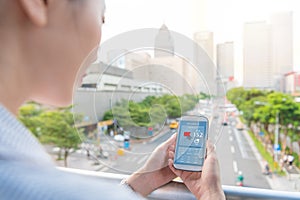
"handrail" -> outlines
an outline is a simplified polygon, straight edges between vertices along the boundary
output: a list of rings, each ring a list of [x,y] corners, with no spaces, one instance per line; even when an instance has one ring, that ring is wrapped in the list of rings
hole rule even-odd
[[[300,200],[300,193],[298,192],[277,191],[277,190],[264,189],[244,187],[232,186],[223,185],[222,187],[226,196],[227,200],[251,199],[258,200],[265,200],[267,199],[272,200],[276,199],[295,200]],[[156,190],[149,195],[148,199],[167,200],[175,199],[194,200],[196,199],[193,194],[189,192],[185,185],[180,182],[173,181],[169,183]],[[83,170],[59,167],[58,169],[71,173],[74,173],[86,176],[90,176],[101,179],[105,179],[105,181],[109,181],[113,182],[118,183],[124,178],[128,176],[128,175],[117,174],[111,173],[102,172],[98,172]]]

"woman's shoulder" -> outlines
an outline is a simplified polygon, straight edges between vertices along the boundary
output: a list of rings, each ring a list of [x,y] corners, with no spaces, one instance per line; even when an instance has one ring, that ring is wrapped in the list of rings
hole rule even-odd
[[[53,167],[42,168],[39,166],[16,162],[6,162],[0,161],[0,172],[1,176],[0,178],[1,188],[0,186],[1,199],[26,199],[30,199],[34,200],[41,199],[111,199],[135,199],[139,196],[134,196],[129,192],[120,186],[119,186],[118,182],[113,181],[113,182],[102,179],[65,172]]]

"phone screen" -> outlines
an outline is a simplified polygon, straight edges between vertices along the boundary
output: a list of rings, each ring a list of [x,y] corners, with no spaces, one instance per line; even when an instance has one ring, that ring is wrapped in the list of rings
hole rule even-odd
[[[207,131],[207,121],[180,121],[180,124],[178,132],[178,139],[176,147],[176,152],[175,157],[174,164],[189,165],[199,166],[203,166],[203,161],[204,163],[206,145]]]

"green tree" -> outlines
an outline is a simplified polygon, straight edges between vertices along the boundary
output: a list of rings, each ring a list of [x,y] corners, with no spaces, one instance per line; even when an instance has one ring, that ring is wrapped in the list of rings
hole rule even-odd
[[[32,102],[30,102],[20,107],[19,112],[18,118],[34,135],[39,139],[41,136],[41,130],[40,132],[41,123],[39,119],[40,114],[44,111],[39,104]]]
[[[75,122],[73,117],[73,113],[70,112],[71,107],[55,110],[51,110],[43,112],[40,116],[40,120],[42,124],[41,129],[42,134],[41,143],[52,144],[58,147],[63,151],[63,155],[64,165],[67,166],[67,159],[70,153],[70,149],[74,149],[74,150],[78,149],[79,144],[82,143],[83,135],[83,130],[75,128]],[[76,117],[78,121],[80,117]],[[60,157],[62,154],[57,155]]]
[[[182,112],[184,113],[188,111],[193,109],[198,102],[199,100],[196,96],[187,94],[184,95],[179,98]]]
[[[228,100],[232,102],[234,104],[235,104],[238,109],[241,110],[240,106],[246,101],[246,97],[245,93],[246,93],[245,89],[242,87],[237,87],[239,88],[234,88],[228,91],[226,95]]]
[[[239,88],[234,88],[228,91],[226,95],[227,99],[237,106],[238,110],[242,110],[241,107],[247,101],[249,101],[255,98],[266,96],[269,92],[256,89],[249,89],[247,90],[242,87],[237,87]]]
[[[83,138],[83,131],[75,128],[75,123],[82,121],[82,116],[77,115],[73,115],[71,111],[72,107],[63,108],[47,110],[40,105],[33,102],[31,102],[22,106],[19,110],[19,114],[18,118],[42,143],[48,144],[52,144],[60,148],[64,153],[63,157],[65,166],[67,166],[67,158],[69,154],[71,149],[77,149],[79,144],[83,141],[80,140]],[[61,151],[58,156],[61,157]]]
[[[195,107],[199,100],[199,96],[187,94],[179,97],[172,95],[165,95],[157,97],[153,96],[148,96],[142,102],[137,102],[122,100],[115,105],[111,110],[106,111],[103,117],[104,120],[113,119],[117,119],[120,125],[124,127],[137,126],[148,127],[163,123],[167,117],[172,118],[180,117],[184,113],[189,110]]]
[[[199,97],[199,99],[207,99],[211,98],[211,96],[203,92],[200,92]]]
[[[300,118],[299,113],[299,105],[294,101],[293,97],[287,94],[279,93],[280,92],[275,92],[268,95],[268,101],[269,105],[272,105],[272,111],[270,111],[272,115],[270,122],[274,124],[276,123],[276,116],[278,113],[279,122],[281,131],[284,135],[283,142],[285,147],[287,134],[295,131],[293,130],[297,130],[298,126],[298,121]],[[294,138],[293,134],[290,138]]]
[[[297,141],[300,145],[300,133],[299,128],[300,122],[300,105],[294,101],[294,99],[291,95],[278,92],[270,91],[257,90],[257,89],[246,90],[243,88],[235,88],[230,90],[227,94],[227,98],[238,107],[239,110],[243,111],[243,118],[247,121],[248,125],[254,123],[262,129],[266,133],[264,141],[273,144],[275,136],[274,132],[275,130],[276,119],[278,116],[278,121],[280,129],[280,133],[284,136],[282,141],[278,142],[282,144],[283,150],[289,149],[286,145],[286,139],[288,135],[292,141]],[[269,130],[273,130],[270,133]]]

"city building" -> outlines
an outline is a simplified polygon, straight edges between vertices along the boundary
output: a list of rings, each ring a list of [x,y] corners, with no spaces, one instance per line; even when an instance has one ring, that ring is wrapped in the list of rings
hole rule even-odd
[[[234,81],[234,74],[235,70],[234,59],[234,43],[232,42],[227,42],[223,43],[217,44],[216,60],[217,66],[217,73],[216,71],[217,83],[218,83],[217,88],[218,94],[221,94],[222,90],[227,90],[235,86]]]
[[[271,34],[271,39],[272,45],[271,52],[273,71],[274,75],[283,75],[289,72],[293,71],[293,16],[293,12],[281,12],[272,14],[270,18]]]
[[[127,51],[128,50],[122,49],[113,49],[115,50],[110,50],[107,54],[107,63],[110,65],[116,66],[116,67],[124,69],[125,67],[125,58]]]
[[[214,41],[213,32],[205,31],[202,31],[194,33],[194,41],[204,49],[207,54],[211,59],[212,60],[214,60]]]
[[[194,43],[195,41],[194,50],[194,62],[197,67],[202,75],[202,81],[200,85],[200,90],[206,93],[212,94],[215,95],[216,93],[217,88],[216,79],[216,68],[214,64],[214,41],[213,32],[205,31],[202,31],[194,33]],[[210,59],[209,64],[208,62],[204,63],[204,60],[207,60]],[[202,54],[205,53],[206,55]]]
[[[166,25],[162,25],[155,38],[154,56],[150,56],[152,52],[141,52],[143,51],[135,52],[128,52],[126,55],[126,69],[132,72],[134,79],[137,79],[156,83],[160,84],[166,90],[171,94],[176,95],[182,95],[187,93],[192,94],[198,94],[200,90],[201,83],[204,88],[204,81],[202,81],[202,77],[196,68],[184,58],[180,57],[180,55],[176,55],[174,51],[175,47],[174,44],[174,40],[171,33],[168,29]]]
[[[112,106],[124,99],[128,101],[130,100],[135,101],[142,101],[146,97],[150,95],[155,96],[162,95],[170,92],[166,90],[161,85],[156,83],[147,81],[134,79],[133,74],[131,71],[102,63],[92,64],[88,69],[80,87],[74,91],[74,95],[73,102],[74,106],[73,111],[83,116],[84,120],[88,122],[95,123],[101,120],[105,112],[112,108]]]
[[[244,87],[252,88],[253,87],[264,89],[271,89],[279,91],[284,91],[284,75],[289,72],[293,71],[294,62],[293,53],[294,46],[293,37],[293,12],[279,12],[271,15],[269,22],[263,21],[245,23],[244,28],[244,72],[243,76],[244,84],[243,82]]]
[[[285,87],[284,88],[284,92],[292,95],[293,96],[300,96],[300,72],[296,72],[292,71],[293,72],[286,73],[284,76]]]
[[[255,22],[249,22],[244,24],[244,29],[243,48],[244,46],[243,55],[244,64],[243,73],[243,86],[246,88],[254,88],[252,87],[263,89],[273,89],[273,81],[274,77],[271,59],[271,53],[270,49],[271,47],[270,28],[269,24],[265,21],[259,21]]]
[[[155,39],[155,51],[154,53],[155,57],[164,57],[173,56],[174,54],[174,41],[171,35],[169,30],[165,24],[163,24],[160,29]]]

